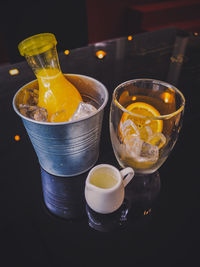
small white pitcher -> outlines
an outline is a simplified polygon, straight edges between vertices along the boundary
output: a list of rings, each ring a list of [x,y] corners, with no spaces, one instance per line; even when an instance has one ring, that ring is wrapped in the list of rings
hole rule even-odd
[[[85,187],[85,196],[88,206],[97,212],[105,214],[114,212],[116,210],[122,205],[124,198],[125,191],[124,189],[126,185],[130,182],[134,175],[134,171],[132,168],[128,167],[120,171],[112,165],[104,164],[100,164],[91,169],[87,177]]]

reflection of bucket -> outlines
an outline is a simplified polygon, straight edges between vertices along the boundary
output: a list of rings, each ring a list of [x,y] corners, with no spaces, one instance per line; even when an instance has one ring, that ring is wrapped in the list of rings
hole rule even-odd
[[[46,206],[53,214],[66,219],[72,219],[79,218],[84,216],[85,211],[84,206],[85,208],[84,190],[85,180],[82,176],[70,177],[65,178],[52,175],[48,173],[41,168],[42,185],[44,200]]]
[[[67,74],[66,76],[70,82],[76,86],[84,99],[94,104],[99,109],[93,114],[84,119],[80,119],[73,122],[50,123],[44,122],[37,122],[22,115],[17,108],[19,101],[20,93],[27,88],[38,88],[38,84],[37,80],[32,81],[21,88],[15,95],[13,101],[13,107],[17,114],[21,117],[39,160],[41,167],[49,173],[59,176],[74,176],[82,173],[86,171],[94,165],[98,158],[99,150],[99,145],[104,107],[105,107],[108,99],[108,93],[104,85],[98,81],[87,76],[71,74]]]

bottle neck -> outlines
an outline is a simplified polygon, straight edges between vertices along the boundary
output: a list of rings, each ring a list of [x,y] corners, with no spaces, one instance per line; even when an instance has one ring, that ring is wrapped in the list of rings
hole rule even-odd
[[[38,73],[43,73],[44,76],[49,75],[51,76],[56,74],[57,73],[61,72],[61,71],[58,59],[57,51],[55,46],[52,47],[52,48],[40,54],[32,55],[30,56],[26,55],[26,59],[29,65],[32,69],[34,72],[36,76],[41,75]]]

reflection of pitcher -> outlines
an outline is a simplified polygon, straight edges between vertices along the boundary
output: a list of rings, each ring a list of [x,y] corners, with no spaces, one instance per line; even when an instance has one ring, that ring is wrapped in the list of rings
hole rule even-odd
[[[46,109],[48,113],[48,120],[54,122],[68,121],[73,115],[82,99],[81,95],[78,91],[64,76],[61,71],[59,63],[58,58],[56,47],[57,42],[55,36],[49,33],[44,33],[33,36],[26,39],[19,44],[19,50],[21,55],[24,56],[34,72],[38,80],[39,86],[39,101],[38,105]]]
[[[117,230],[121,228],[123,228],[127,225],[128,221],[127,219],[129,210],[129,205],[125,199],[120,208],[116,211],[112,213],[108,214],[101,214],[94,211],[87,205],[86,206],[86,211],[88,218],[88,223],[90,227],[98,231],[103,232],[108,232]]]

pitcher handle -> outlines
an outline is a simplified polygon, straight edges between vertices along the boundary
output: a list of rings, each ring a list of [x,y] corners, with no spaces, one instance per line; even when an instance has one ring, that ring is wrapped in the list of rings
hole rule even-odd
[[[131,167],[127,167],[127,168],[121,170],[120,173],[123,179],[124,188],[125,187],[126,187],[127,184],[131,181],[134,176],[135,172],[134,171]]]

